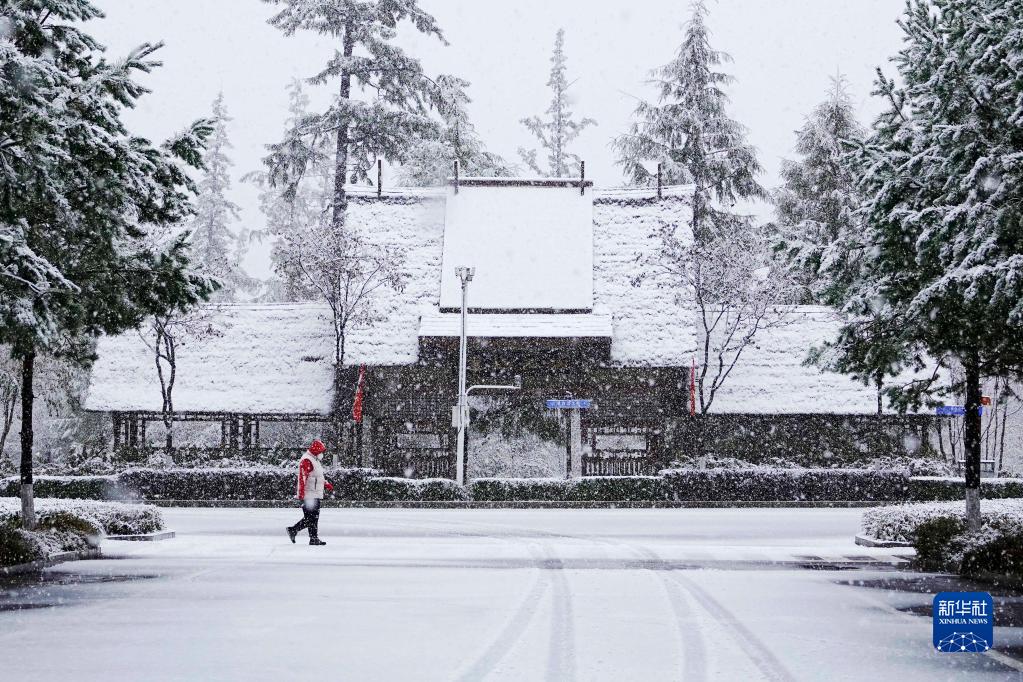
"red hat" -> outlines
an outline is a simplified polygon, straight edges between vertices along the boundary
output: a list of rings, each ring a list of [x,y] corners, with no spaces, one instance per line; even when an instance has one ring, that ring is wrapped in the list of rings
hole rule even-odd
[[[326,447],[321,441],[317,439],[312,442],[308,449],[309,453],[313,455],[320,455],[326,451]]]

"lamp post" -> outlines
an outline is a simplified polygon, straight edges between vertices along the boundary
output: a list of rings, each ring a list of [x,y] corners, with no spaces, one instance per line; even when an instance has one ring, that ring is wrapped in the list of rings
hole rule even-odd
[[[467,395],[466,386],[467,364],[467,336],[466,331],[468,286],[472,279],[475,271],[474,267],[457,267],[455,271],[461,283],[461,316],[459,358],[458,394],[457,417],[456,421],[457,429],[456,480],[459,485],[465,485],[465,432],[467,425]]]

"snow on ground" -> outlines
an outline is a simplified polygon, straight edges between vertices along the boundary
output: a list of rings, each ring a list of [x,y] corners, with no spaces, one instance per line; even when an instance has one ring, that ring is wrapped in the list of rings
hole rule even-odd
[[[316,678],[355,680],[473,680],[864,679],[1007,679],[1012,670],[983,655],[940,655],[931,650],[930,619],[893,612],[892,607],[929,601],[930,595],[895,593],[836,584],[841,579],[901,575],[883,564],[892,556],[852,545],[861,511],[841,509],[583,510],[324,510],[321,526],[327,547],[289,544],[282,528],[299,517],[296,510],[233,509],[221,510],[167,509],[166,516],[179,538],[159,543],[105,544],[108,560],[68,563],[47,571],[47,584],[6,589],[0,596],[0,652],[6,678],[22,680],[267,680]],[[872,557],[878,562],[865,571],[814,571],[795,568],[803,555]],[[1001,627],[998,646],[1021,638]],[[9,610],[14,603],[53,607]]]

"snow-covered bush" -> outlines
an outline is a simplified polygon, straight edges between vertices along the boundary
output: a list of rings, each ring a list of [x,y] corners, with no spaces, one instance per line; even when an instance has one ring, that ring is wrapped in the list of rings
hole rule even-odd
[[[951,501],[964,499],[965,493],[965,482],[962,477],[940,476],[920,476],[911,478],[910,489],[910,499],[922,501]],[[1023,497],[1023,480],[1009,478],[981,479],[981,497],[985,499],[992,499],[1015,498]]]
[[[104,476],[37,476],[34,480],[34,493],[40,497],[49,498],[90,499],[98,500],[109,499],[117,499],[122,496],[119,492],[117,477],[106,475]],[[20,480],[16,477],[0,480],[0,496],[19,496]]]
[[[139,534],[155,532],[164,529],[164,520],[158,508],[149,505],[83,500],[41,498],[36,500],[37,521],[41,528],[50,527],[64,529],[70,528],[66,520],[69,515],[84,521],[108,535]],[[16,526],[19,522],[20,508],[20,499],[12,497],[0,497],[0,525]]]
[[[910,479],[905,473],[852,469],[758,469],[678,470],[661,471],[671,500],[715,501],[892,501],[905,499]]]
[[[297,471],[295,467],[278,468],[263,467],[231,469],[137,469],[127,471],[118,476],[119,488],[146,500],[293,500],[296,495]],[[333,498],[348,501],[432,501],[465,499],[464,490],[448,479],[414,479],[379,477],[376,470],[361,468],[327,468],[326,477],[334,487]]]
[[[334,498],[348,501],[449,501],[468,500],[468,495],[464,487],[449,479],[411,479],[392,477],[372,477],[343,482],[340,486],[335,482]]]
[[[520,479],[486,478],[474,479],[470,485],[470,497],[476,501],[593,501],[606,502],[629,501],[653,501],[670,499],[661,477],[651,476],[625,476],[621,477],[589,477],[577,480],[570,480],[550,478]]]
[[[44,498],[36,500],[37,524],[33,532],[20,529],[20,499],[11,497],[0,497],[0,566],[8,566],[37,560],[61,552],[83,550],[98,546],[101,535],[138,534],[149,533],[164,529],[163,519],[158,509],[147,505],[130,505],[118,503]]]
[[[981,504],[982,526],[979,532],[971,533],[967,531],[964,502],[918,503],[871,509],[864,513],[862,527],[865,534],[879,539],[912,542],[917,552],[917,566],[926,570],[953,571],[972,577],[996,577],[1000,575],[1023,577],[1023,499],[986,500]]]
[[[878,507],[864,511],[861,527],[865,535],[882,540],[906,542],[915,542],[917,530],[924,522],[939,518],[947,518],[965,521],[965,506],[963,502],[924,502]],[[1004,499],[1002,500],[984,500],[981,505],[982,517],[982,528],[994,528],[1006,533],[1023,533],[1023,499]]]

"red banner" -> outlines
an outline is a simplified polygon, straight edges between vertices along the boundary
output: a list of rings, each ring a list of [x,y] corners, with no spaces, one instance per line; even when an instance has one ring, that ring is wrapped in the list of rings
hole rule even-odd
[[[353,404],[352,413],[353,420],[357,423],[361,423],[362,419],[363,403],[365,376],[365,365],[362,365],[359,372],[357,388]]]

